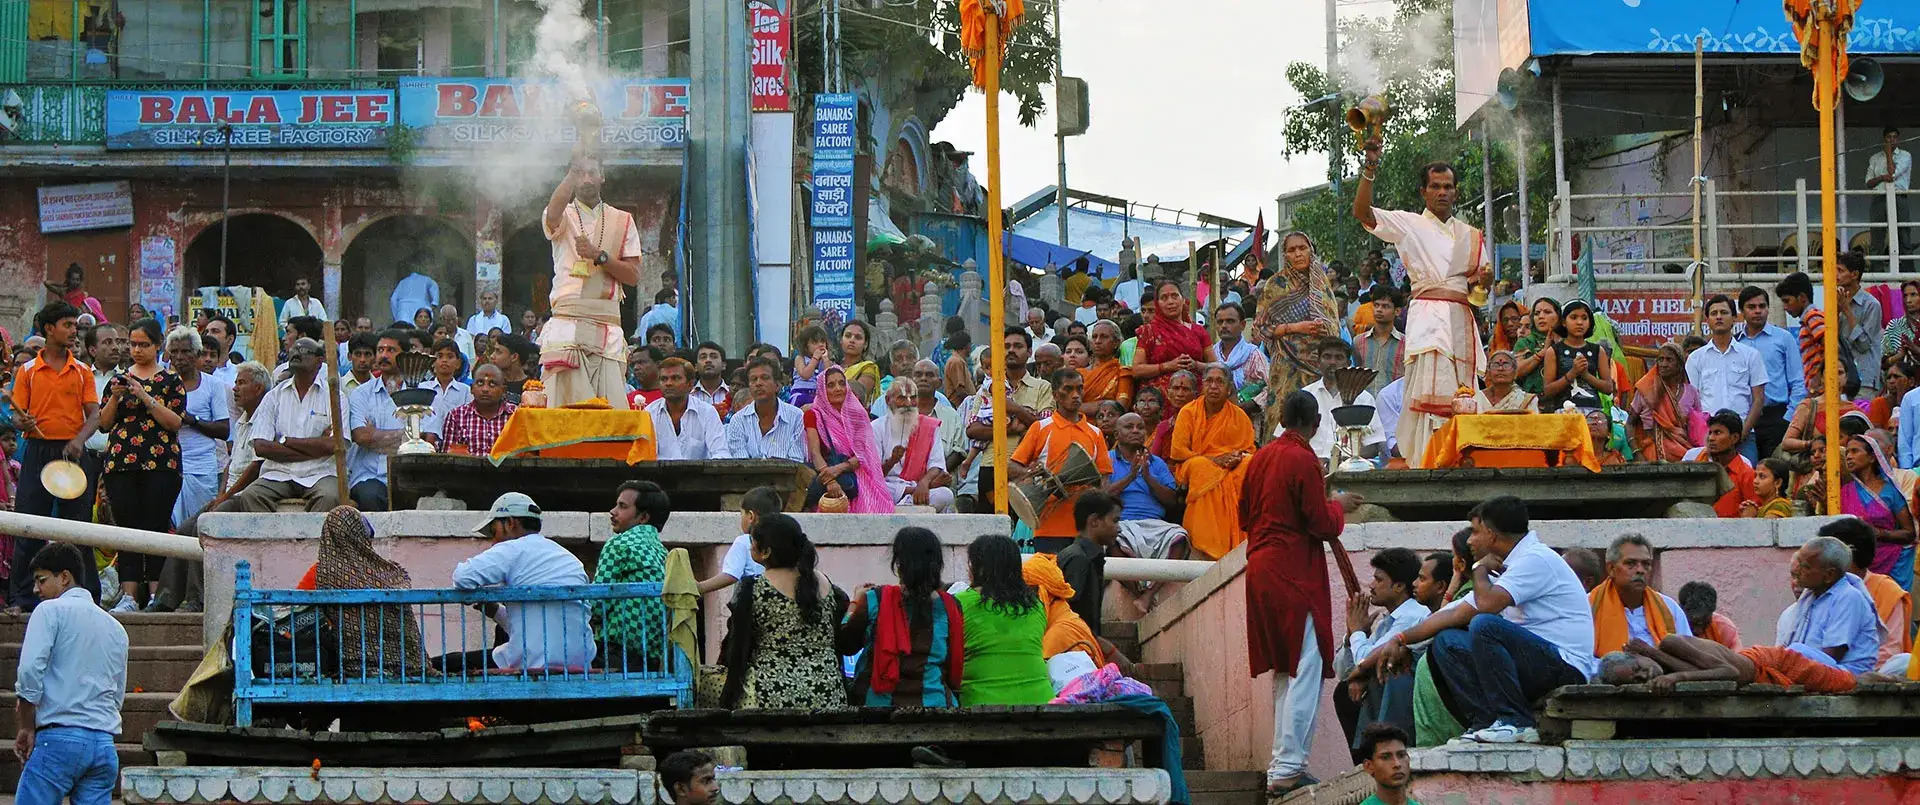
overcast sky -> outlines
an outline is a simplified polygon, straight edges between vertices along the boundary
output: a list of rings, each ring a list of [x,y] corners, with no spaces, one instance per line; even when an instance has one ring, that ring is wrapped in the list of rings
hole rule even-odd
[[[1283,77],[1290,60],[1325,64],[1323,3],[1311,0],[1064,0],[1062,15],[1064,72],[1087,80],[1092,108],[1088,133],[1067,140],[1068,186],[1079,190],[1251,221],[1263,209],[1273,226],[1276,198],[1283,193],[1324,181],[1326,164],[1324,155],[1281,156],[1281,131],[1286,107],[1300,102]],[[1018,126],[1017,104],[1009,94],[1002,97],[1002,175],[1007,204],[1056,182],[1056,151],[1050,89],[1048,111],[1034,128]],[[939,125],[932,136],[976,153],[970,166],[984,186],[986,180],[984,98],[971,90],[962,104]],[[1048,0],[1027,3],[1028,14],[1051,13]],[[1364,4],[1343,7],[1343,15],[1391,6]]]

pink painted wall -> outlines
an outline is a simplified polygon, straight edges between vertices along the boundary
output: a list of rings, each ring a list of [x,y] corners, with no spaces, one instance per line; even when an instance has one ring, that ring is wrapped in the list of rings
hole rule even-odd
[[[1147,662],[1183,664],[1187,693],[1195,701],[1195,721],[1209,770],[1265,769],[1270,761],[1273,723],[1273,675],[1250,678],[1246,634],[1245,551],[1240,548],[1221,561],[1214,571],[1232,576],[1196,603],[1188,596],[1171,596],[1142,624],[1143,654]],[[1785,575],[1791,549],[1761,548],[1670,549],[1659,553],[1655,582],[1662,591],[1673,596],[1684,583],[1698,579],[1713,584],[1719,594],[1719,610],[1736,621],[1744,643],[1772,643],[1777,616],[1792,600]],[[1321,705],[1309,761],[1310,772],[1326,780],[1351,767],[1345,739],[1331,706],[1331,682],[1323,683]],[[1332,559],[1325,565],[1333,592],[1335,642],[1344,635],[1346,594]],[[1365,578],[1373,551],[1350,551],[1355,569]],[[1204,578],[1189,586],[1199,596],[1210,583]]]
[[[1810,779],[1689,781],[1685,780],[1523,783],[1507,782],[1494,775],[1439,774],[1417,776],[1412,787],[1412,797],[1429,805],[1670,805],[1720,803],[1765,803],[1769,805],[1813,805],[1817,803],[1871,803],[1885,805],[1920,803],[1920,782],[1901,777]]]

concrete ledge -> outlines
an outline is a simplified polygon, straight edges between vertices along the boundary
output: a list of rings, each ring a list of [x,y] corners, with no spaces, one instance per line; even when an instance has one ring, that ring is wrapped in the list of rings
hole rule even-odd
[[[317,769],[274,767],[134,767],[122,771],[122,792],[127,805],[239,802],[251,805],[290,805],[314,803],[333,805],[576,805],[652,805],[658,801],[656,776],[649,772],[590,769],[426,768],[357,768]]]
[[[948,545],[964,546],[981,534],[1009,532],[1008,520],[994,514],[918,514],[878,515],[798,513],[794,515],[816,545],[890,545],[895,534],[903,527],[916,526],[932,529]],[[212,539],[250,540],[317,540],[326,515],[317,513],[209,513],[200,519],[201,536]],[[473,531],[485,518],[481,511],[408,511],[368,513],[378,538],[435,538],[485,540]],[[730,544],[740,533],[738,512],[675,512],[662,535],[666,543],[685,546]],[[543,533],[554,540],[603,542],[611,536],[607,516],[600,512],[545,512]]]
[[[1545,520],[1532,523],[1537,536],[1556,549],[1575,548],[1605,549],[1616,536],[1633,531],[1647,537],[1657,549],[1708,548],[1797,547],[1812,537],[1820,526],[1836,518],[1822,516],[1774,520],[1758,519],[1657,519]],[[1349,551],[1376,550],[1399,547],[1423,551],[1449,549],[1452,533],[1468,525],[1467,521],[1447,522],[1394,522],[1349,524],[1340,538]]]
[[[1920,770],[1920,743],[1908,738],[1798,738],[1794,739],[1710,739],[1594,741],[1568,741],[1562,746],[1485,745],[1436,747],[1412,752],[1412,768],[1416,775],[1424,773],[1497,774],[1516,781],[1579,781],[1787,779],[1903,775]]]
[[[873,769],[726,773],[719,776],[722,801],[732,804],[757,803],[764,805],[826,805],[837,802],[852,805],[1013,805],[1020,802],[1053,805],[1157,805],[1171,801],[1171,783],[1166,772],[1158,769],[1052,768],[994,768],[951,770],[919,769]]]

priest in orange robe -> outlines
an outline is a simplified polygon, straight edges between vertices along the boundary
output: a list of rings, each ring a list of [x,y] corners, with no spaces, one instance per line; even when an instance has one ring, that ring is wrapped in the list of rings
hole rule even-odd
[[[1215,364],[1205,369],[1201,397],[1181,409],[1175,422],[1169,457],[1177,465],[1176,478],[1188,491],[1184,521],[1191,547],[1212,558],[1220,558],[1247,538],[1238,515],[1246,476],[1246,460],[1255,448],[1255,430],[1249,416],[1232,400],[1234,391],[1230,370]]]

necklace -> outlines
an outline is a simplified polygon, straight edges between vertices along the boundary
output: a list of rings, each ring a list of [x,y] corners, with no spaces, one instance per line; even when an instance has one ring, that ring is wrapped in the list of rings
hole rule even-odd
[[[570,272],[573,277],[583,278],[590,276],[593,266],[591,262],[583,256],[577,254]],[[595,230],[592,242],[597,247],[604,243],[604,232],[607,216],[603,209],[596,217]],[[585,236],[584,218],[586,207],[576,200],[573,204],[575,230],[579,235]]]

